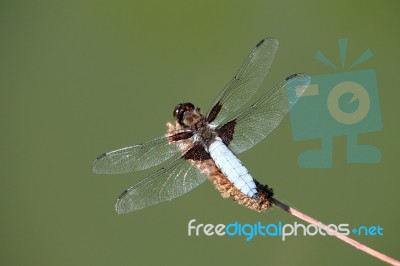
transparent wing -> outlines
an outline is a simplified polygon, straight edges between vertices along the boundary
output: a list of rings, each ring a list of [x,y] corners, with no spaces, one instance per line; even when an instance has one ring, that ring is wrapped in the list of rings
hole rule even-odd
[[[123,214],[128,212],[138,210],[153,205],[176,198],[190,191],[198,186],[208,178],[199,171],[186,160],[181,157],[149,176],[145,178],[122,193],[116,203],[115,209],[118,214]]]
[[[288,77],[288,78],[277,85],[258,100],[258,101],[238,115],[229,123],[233,122],[234,126],[233,134],[233,138],[229,145],[232,151],[239,153],[246,151],[268,136],[279,124],[284,117],[296,103],[306,89],[310,81],[310,77],[303,74],[295,74]]]
[[[178,146],[170,142],[171,137],[184,134],[186,131],[177,131],[154,139],[150,141],[141,144],[123,148],[100,155],[94,162],[92,168],[93,172],[99,174],[121,174],[139,170],[143,170],[159,164],[170,158],[179,151]]]
[[[278,46],[278,41],[272,38],[268,38],[260,41],[252,51],[240,68],[236,75],[222,91],[215,101],[207,115],[209,119],[208,122],[212,122],[212,124],[217,125],[221,123],[228,115],[236,111],[248,101],[253,96],[260,86],[268,72],[271,65]]]

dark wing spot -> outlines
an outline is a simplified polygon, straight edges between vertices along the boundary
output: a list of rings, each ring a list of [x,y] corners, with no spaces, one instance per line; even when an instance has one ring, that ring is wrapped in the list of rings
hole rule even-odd
[[[233,138],[235,126],[236,126],[236,120],[232,120],[216,130],[219,136],[225,144],[225,145],[229,145]]]
[[[106,153],[104,153],[100,155],[96,158],[98,160],[106,156]]]
[[[258,47],[264,43],[265,39],[263,39],[257,43],[256,46],[257,47]]]
[[[206,121],[209,123],[210,123],[215,120],[215,119],[220,111],[222,107],[222,104],[219,102],[217,102],[213,107],[211,111],[208,116]]]
[[[182,156],[183,158],[187,160],[189,159],[197,161],[199,161],[211,159],[211,156],[206,151],[200,143],[193,147]]]
[[[286,78],[286,82],[287,81],[300,75],[298,74],[293,74],[289,76]]]
[[[125,192],[124,190],[118,198],[119,199],[120,199],[125,196],[128,192],[128,190],[125,190]]]
[[[193,136],[193,132],[189,131],[190,132],[180,132],[174,135],[172,135],[168,137],[170,141],[173,141],[171,142],[187,139]]]

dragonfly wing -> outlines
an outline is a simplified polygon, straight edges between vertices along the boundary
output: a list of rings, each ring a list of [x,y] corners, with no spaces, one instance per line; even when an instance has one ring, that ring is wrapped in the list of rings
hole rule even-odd
[[[310,77],[303,74],[293,74],[270,90],[255,103],[224,125],[217,129],[222,138],[235,153],[240,153],[249,149],[264,139],[277,127],[284,117],[296,103],[306,89],[310,81]]]
[[[255,93],[262,83],[269,70],[278,46],[278,41],[272,38],[268,38],[260,41],[252,51],[240,68],[236,75],[222,91],[215,101],[207,115],[208,122],[218,126],[228,115],[234,112],[244,105]]]
[[[115,209],[118,214],[123,214],[128,212],[138,210],[153,205],[176,198],[194,189],[207,179],[206,175],[199,172],[195,167],[182,157],[179,157],[163,168],[152,174],[126,190],[121,194],[116,203]]]
[[[93,172],[99,174],[121,174],[139,170],[143,170],[159,164],[167,160],[179,152],[178,145],[172,142],[188,138],[192,136],[191,132],[185,131],[176,131],[176,132],[165,135],[144,143],[116,150],[100,155],[94,162],[92,168]]]

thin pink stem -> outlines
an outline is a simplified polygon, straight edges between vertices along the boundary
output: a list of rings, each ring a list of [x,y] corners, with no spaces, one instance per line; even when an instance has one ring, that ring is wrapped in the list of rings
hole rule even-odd
[[[311,224],[318,225],[325,227],[327,231],[328,231],[338,238],[358,249],[363,251],[372,256],[385,262],[389,264],[400,266],[400,261],[397,260],[377,251],[370,248],[346,236],[336,232],[336,231],[328,227],[324,224],[317,220],[309,216],[304,214],[293,208],[285,204],[274,198],[272,198],[271,201],[276,206],[292,215],[297,217]]]

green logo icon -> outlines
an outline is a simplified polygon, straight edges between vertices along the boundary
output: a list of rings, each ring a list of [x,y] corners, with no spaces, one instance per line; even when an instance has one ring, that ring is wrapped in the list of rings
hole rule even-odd
[[[291,112],[292,135],[295,140],[299,141],[321,139],[321,149],[304,151],[298,158],[299,167],[306,168],[332,168],[332,137],[337,136],[347,136],[347,150],[346,154],[348,163],[379,163],[381,159],[381,154],[379,149],[371,145],[358,143],[358,135],[381,130],[382,125],[375,69],[370,69],[334,73],[316,76],[312,76],[309,87],[303,94]],[[342,67],[344,68],[347,48],[347,40],[341,39],[339,43]],[[314,57],[319,61],[337,70],[337,67],[319,50]],[[367,50],[349,68],[353,68],[372,56],[372,50]]]

